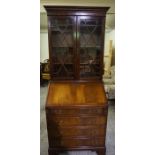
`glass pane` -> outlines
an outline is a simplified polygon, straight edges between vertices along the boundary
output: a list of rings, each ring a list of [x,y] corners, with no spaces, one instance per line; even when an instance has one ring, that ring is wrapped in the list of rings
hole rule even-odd
[[[74,55],[73,49],[74,45],[73,38],[74,22],[72,18],[66,17],[64,18],[53,18],[52,21],[52,47],[53,73],[53,77],[62,78],[73,78],[74,74],[74,61],[73,63]]]
[[[99,77],[100,75],[100,61],[101,43],[101,33],[102,27],[101,20],[97,19],[80,19],[80,77]]]

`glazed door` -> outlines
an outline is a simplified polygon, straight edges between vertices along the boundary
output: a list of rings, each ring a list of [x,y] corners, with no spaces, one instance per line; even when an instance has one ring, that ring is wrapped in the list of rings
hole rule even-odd
[[[103,55],[103,44],[104,40],[103,25],[103,19],[100,17],[80,16],[78,17],[77,32],[77,50],[79,57],[79,69],[78,67],[79,73],[79,78],[82,79],[100,79],[102,78],[103,64],[103,59],[102,61]]]
[[[49,50],[50,60],[52,60],[50,63],[52,80],[53,79],[74,79],[75,77],[75,58],[76,38],[76,17],[72,16],[50,16],[49,23]]]

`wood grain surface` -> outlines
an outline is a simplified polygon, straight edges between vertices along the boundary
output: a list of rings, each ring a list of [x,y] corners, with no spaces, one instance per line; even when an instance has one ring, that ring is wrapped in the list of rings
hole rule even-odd
[[[96,106],[98,105],[102,105],[102,106],[107,104],[107,100],[104,88],[102,83],[98,82],[94,83],[70,83],[72,82],[65,83],[67,82],[61,83],[51,83],[49,84],[49,88],[47,100],[47,106],[64,106],[73,105],[71,106],[78,105],[92,105]]]

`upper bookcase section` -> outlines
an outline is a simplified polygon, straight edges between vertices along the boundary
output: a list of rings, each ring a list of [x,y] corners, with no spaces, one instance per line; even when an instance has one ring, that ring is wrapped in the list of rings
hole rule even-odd
[[[47,12],[48,20],[48,34],[49,48],[50,70],[51,80],[97,80],[102,81],[102,76],[104,72],[104,47],[105,25],[105,17],[106,13],[109,8],[107,7],[71,7],[49,6],[44,6]]]

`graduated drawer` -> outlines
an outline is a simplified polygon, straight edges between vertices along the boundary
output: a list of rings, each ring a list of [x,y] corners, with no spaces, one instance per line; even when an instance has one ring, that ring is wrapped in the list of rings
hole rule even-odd
[[[51,139],[49,145],[50,143],[50,147],[57,147],[61,148],[59,147],[65,148],[84,147],[103,147],[105,144],[105,137],[99,137],[97,138],[65,138],[55,139]]]
[[[66,115],[64,116],[69,115],[75,116],[80,115],[105,115],[103,116],[107,115],[107,109],[108,111],[107,107],[103,108],[103,107],[98,108],[94,107],[82,108],[67,108],[63,107],[65,108],[57,108],[49,109],[47,108],[46,112],[49,114],[56,116],[59,115]]]
[[[47,125],[53,127],[57,127],[61,126],[59,127],[76,126],[81,126],[85,125],[83,126],[94,125],[105,125],[106,123],[106,117],[104,116],[99,116],[93,117],[95,116],[90,116],[74,117],[54,117],[50,115],[48,115],[47,118]]]
[[[66,127],[62,127],[56,128],[58,127],[53,127],[49,128],[49,134],[51,138],[54,137],[81,137],[79,136],[83,137],[87,137],[100,136],[104,136],[105,134],[105,126],[103,125],[99,125],[101,126],[76,126]]]

